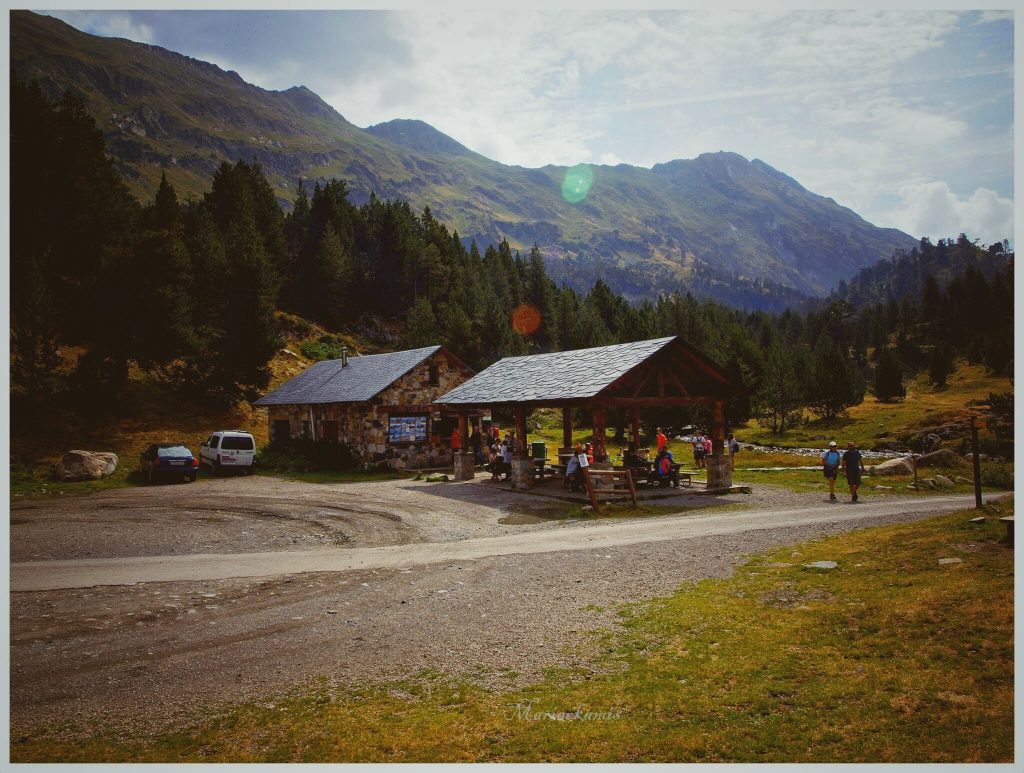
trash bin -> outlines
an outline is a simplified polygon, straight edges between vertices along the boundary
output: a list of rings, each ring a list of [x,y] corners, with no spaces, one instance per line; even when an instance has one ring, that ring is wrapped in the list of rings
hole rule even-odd
[[[545,442],[536,441],[532,443],[532,458],[537,459],[545,459],[547,455]]]

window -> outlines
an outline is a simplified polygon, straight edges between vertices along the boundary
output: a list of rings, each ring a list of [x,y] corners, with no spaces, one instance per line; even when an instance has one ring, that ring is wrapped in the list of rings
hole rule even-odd
[[[208,447],[212,449],[218,448],[220,438],[217,436],[211,436],[208,442]]]
[[[427,416],[423,415],[416,416],[389,416],[388,441],[393,443],[426,442],[428,438],[427,433]]]
[[[439,381],[439,365],[433,364],[429,366],[429,386],[438,386],[440,382]]]
[[[192,456],[191,451],[186,447],[182,445],[176,445],[174,446],[161,446],[157,448],[157,456],[160,458],[164,458],[185,457]]]
[[[254,450],[254,445],[253,437],[248,436],[224,436],[222,440],[221,448],[225,450]]]

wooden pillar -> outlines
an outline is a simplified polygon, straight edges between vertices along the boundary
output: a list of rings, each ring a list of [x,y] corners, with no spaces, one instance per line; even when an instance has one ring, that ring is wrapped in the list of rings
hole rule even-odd
[[[526,423],[527,411],[527,407],[517,404],[514,409],[515,423],[515,428],[518,450],[516,456],[521,459],[530,459],[529,449],[527,445],[527,427]]]
[[[592,422],[594,442],[594,458],[595,462],[607,462],[606,441],[605,435],[606,431],[607,412],[605,408],[602,406],[593,408],[592,417]]]
[[[640,424],[639,407],[632,407],[630,410],[631,434],[631,441],[635,444],[636,448],[640,448]]]
[[[461,450],[464,452],[469,451],[469,439],[468,416],[466,412],[460,412],[458,416],[458,430],[461,442]]]
[[[725,437],[724,401],[718,400],[713,402],[712,411],[712,455],[720,456],[724,453]]]
[[[572,408],[565,405],[562,409],[562,421],[563,447],[571,450],[573,446],[572,433]]]

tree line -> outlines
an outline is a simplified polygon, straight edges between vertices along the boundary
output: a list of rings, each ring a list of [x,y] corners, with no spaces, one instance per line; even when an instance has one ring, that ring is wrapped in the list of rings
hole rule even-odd
[[[524,256],[508,244],[468,245],[427,209],[415,213],[406,201],[372,199],[361,207],[350,203],[344,180],[300,184],[287,213],[256,163],[220,164],[204,197],[181,202],[164,176],[151,203],[136,203],[106,156],[102,133],[74,96],[49,104],[34,84],[12,83],[12,386],[23,395],[43,399],[59,390],[113,400],[125,384],[131,364],[157,374],[189,398],[224,405],[255,396],[270,382],[269,360],[282,343],[275,310],[286,310],[339,331],[371,319],[402,320],[406,347],[443,343],[477,370],[506,356],[680,335],[718,362],[747,391],[726,408],[734,423],[756,415],[782,433],[808,409],[828,420],[862,399],[870,384],[881,397],[897,397],[878,377],[894,370],[900,384],[905,373],[935,366],[934,377],[957,355],[1007,373],[1012,361],[1012,254],[1001,244],[1003,267],[990,276],[970,265],[962,274],[929,276],[924,252],[912,256],[922,281],[919,291],[860,306],[839,294],[810,312],[744,312],[689,293],[669,292],[654,300],[629,301],[598,277],[586,293],[554,281],[537,246]],[[58,378],[61,347],[81,348],[75,372],[65,380]],[[975,244],[956,242],[957,251],[986,251]]]

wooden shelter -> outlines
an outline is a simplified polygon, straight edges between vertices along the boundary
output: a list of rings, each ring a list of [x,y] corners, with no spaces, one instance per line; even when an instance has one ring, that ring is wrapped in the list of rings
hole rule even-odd
[[[460,431],[467,432],[469,410],[485,407],[511,409],[520,446],[513,468],[513,487],[532,486],[532,469],[527,442],[526,417],[536,407],[560,407],[563,413],[563,446],[572,446],[572,408],[585,408],[592,413],[595,462],[607,462],[605,439],[608,408],[629,409],[632,440],[639,445],[639,408],[705,404],[712,407],[712,458],[708,460],[708,488],[731,486],[731,469],[725,445],[724,402],[737,391],[722,369],[680,337],[671,337],[586,349],[502,359],[434,401],[460,412]]]

